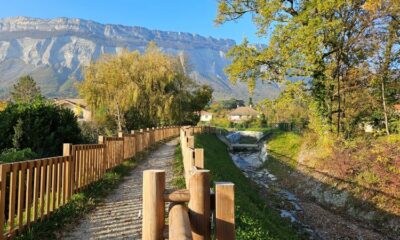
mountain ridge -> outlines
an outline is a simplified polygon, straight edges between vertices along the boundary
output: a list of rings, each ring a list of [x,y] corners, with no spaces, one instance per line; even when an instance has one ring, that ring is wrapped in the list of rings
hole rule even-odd
[[[32,74],[46,96],[72,96],[76,94],[71,82],[82,79],[81,69],[91,62],[99,58],[103,53],[116,54],[124,49],[144,51],[149,41],[155,41],[160,48],[169,53],[188,56],[192,68],[191,76],[196,82],[212,86],[215,90],[216,99],[232,97],[247,99],[249,95],[245,84],[240,83],[236,86],[232,86],[222,70],[230,63],[225,55],[228,50],[236,44],[234,40],[208,37],[193,33],[153,30],[137,26],[128,26],[112,24],[104,24],[89,20],[74,18],[60,18],[46,19],[27,17],[0,18],[0,95],[6,93],[19,76],[26,74]],[[276,96],[280,86],[272,84],[259,84],[254,95],[255,99]]]

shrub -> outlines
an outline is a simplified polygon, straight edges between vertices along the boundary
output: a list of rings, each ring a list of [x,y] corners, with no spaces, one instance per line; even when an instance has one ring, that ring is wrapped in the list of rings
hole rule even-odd
[[[53,156],[61,154],[63,143],[78,143],[82,142],[81,131],[78,125],[77,118],[71,110],[62,108],[46,101],[39,100],[29,104],[9,104],[4,111],[0,112],[0,150],[14,147],[14,145],[22,149],[29,148],[41,157]]]
[[[31,150],[30,148],[26,148],[21,150],[18,150],[14,148],[10,148],[3,151],[0,155],[0,162],[5,163],[16,162],[21,161],[34,159],[38,158],[38,155]]]

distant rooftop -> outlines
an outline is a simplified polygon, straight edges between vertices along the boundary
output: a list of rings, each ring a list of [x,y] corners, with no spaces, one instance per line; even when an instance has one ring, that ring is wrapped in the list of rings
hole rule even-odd
[[[235,115],[242,116],[257,116],[258,114],[258,112],[252,108],[247,106],[243,107],[239,107],[235,109],[228,114],[231,116]]]

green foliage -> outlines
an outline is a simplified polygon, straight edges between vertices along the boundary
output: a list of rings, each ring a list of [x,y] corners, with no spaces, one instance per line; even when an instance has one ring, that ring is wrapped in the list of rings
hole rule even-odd
[[[300,151],[301,146],[303,142],[302,136],[296,133],[292,132],[284,132],[276,130],[270,138],[268,142],[268,150],[273,154],[279,157],[284,157],[289,161],[286,163],[295,168],[297,161],[297,157]]]
[[[309,112],[310,98],[309,94],[306,89],[304,82],[298,81],[294,83],[287,81],[284,90],[280,94],[278,98],[274,100],[265,99],[258,104],[258,108],[263,112],[262,118],[263,118],[268,122],[272,124],[279,124],[282,130],[286,130],[303,129],[307,125],[309,118]]]
[[[224,144],[218,140],[217,136],[206,134],[196,135],[196,147],[200,147],[206,149],[205,154],[205,167],[211,171],[212,181],[232,181],[235,185],[235,205],[236,231],[237,239],[247,239],[251,240],[258,239],[298,239],[300,238],[285,220],[281,219],[279,215],[276,211],[269,208],[266,204],[266,200],[261,198],[258,192],[258,188],[248,179],[242,173],[232,162]]]
[[[21,118],[19,119],[18,119],[17,123],[14,127],[14,135],[12,139],[12,143],[14,148],[19,149],[20,147],[23,134],[23,122]]]
[[[36,83],[32,77],[28,75],[20,77],[17,83],[13,85],[13,90],[11,91],[11,95],[13,102],[20,104],[27,104],[33,102],[34,100],[43,98],[40,91],[39,87],[37,87]]]
[[[0,112],[0,149],[7,149],[17,146],[21,148],[29,148],[41,157],[60,155],[62,151],[62,143],[77,143],[81,142],[81,132],[78,125],[77,120],[74,114],[71,110],[55,106],[53,103],[37,100],[31,104],[10,104],[4,111]]]
[[[94,116],[97,121],[107,122],[111,119],[115,122],[118,130],[133,129],[145,127],[153,127],[162,125],[183,124],[192,123],[199,120],[194,116],[194,111],[202,110],[211,100],[212,90],[209,86],[197,86],[186,74],[186,67],[179,57],[163,53],[152,41],[142,55],[139,51],[130,52],[124,51],[117,55],[104,55],[96,62],[89,65],[84,72],[84,81],[78,85],[79,93],[96,114]]]
[[[22,161],[26,160],[37,159],[39,156],[31,150],[32,149],[27,148],[20,150],[13,148],[9,149],[5,149],[0,155],[0,162],[3,163],[8,163]]]
[[[400,31],[398,20],[400,16],[400,4],[394,0],[365,1],[355,0],[343,0],[329,1],[321,0],[309,1],[273,0],[269,1],[247,0],[221,0],[218,5],[217,24],[222,24],[228,21],[235,21],[247,14],[251,14],[260,36],[265,36],[269,41],[264,48],[251,45],[245,38],[242,44],[234,46],[227,54],[233,61],[225,70],[232,82],[242,81],[248,84],[250,93],[254,90],[256,80],[281,82],[289,77],[308,80],[312,99],[317,105],[317,112],[329,126],[331,132],[336,131],[338,136],[351,137],[357,134],[357,126],[366,121],[373,121],[376,127],[381,128],[385,127],[387,135],[393,123],[390,107],[397,101],[400,88],[398,77],[399,68],[398,59],[400,49],[398,38]]]

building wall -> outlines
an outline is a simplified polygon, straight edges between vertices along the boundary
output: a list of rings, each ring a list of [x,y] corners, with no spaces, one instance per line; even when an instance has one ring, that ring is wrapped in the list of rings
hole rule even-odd
[[[200,117],[200,121],[207,122],[211,121],[212,119],[212,115],[210,114],[206,114],[208,115],[201,115]]]

